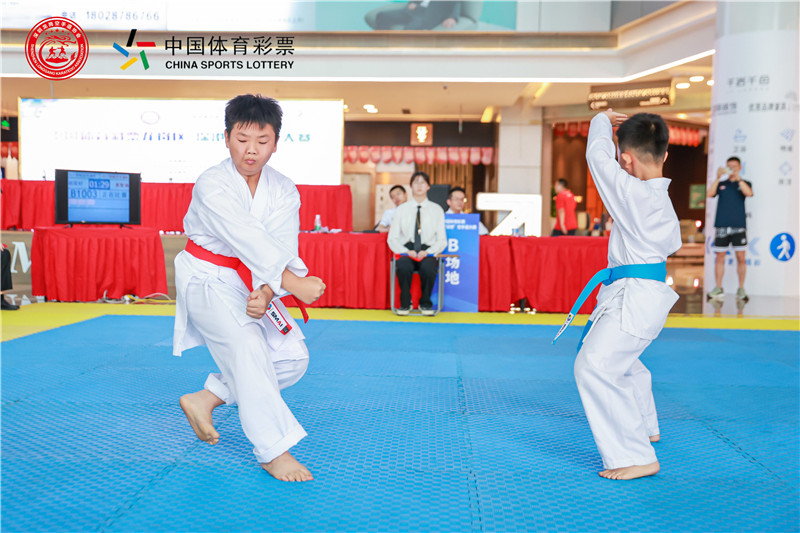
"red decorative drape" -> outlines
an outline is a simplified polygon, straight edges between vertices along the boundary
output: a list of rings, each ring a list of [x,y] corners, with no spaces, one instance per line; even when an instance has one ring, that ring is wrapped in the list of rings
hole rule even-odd
[[[382,161],[386,163],[393,161],[397,163],[401,162],[423,164],[444,163],[476,165],[482,163],[489,166],[494,160],[494,147],[428,147],[366,146],[345,146],[343,152],[343,158],[345,162],[354,163],[358,162],[365,163],[369,161],[376,163]]]

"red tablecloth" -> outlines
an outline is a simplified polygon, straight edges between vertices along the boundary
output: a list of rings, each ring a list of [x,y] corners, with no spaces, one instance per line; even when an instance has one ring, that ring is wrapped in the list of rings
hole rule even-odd
[[[4,180],[0,182],[2,193],[2,208],[0,228],[28,230],[38,226],[52,226],[54,222],[54,181]],[[163,231],[183,231],[183,219],[190,203],[193,183],[143,183],[141,193],[141,225]],[[352,231],[352,198],[349,185],[323,186],[298,185],[301,201],[300,218],[302,230],[313,230],[315,214],[320,214],[322,225],[348,232]]]
[[[480,243],[479,310],[507,312],[511,303],[525,297],[538,311],[564,313],[568,312],[584,285],[596,271],[606,267],[608,239],[595,237],[526,238],[482,236]],[[386,234],[313,234],[305,233],[300,235],[299,243],[300,255],[309,267],[311,274],[321,277],[328,286],[323,297],[315,303],[314,307],[337,307],[375,309],[389,309],[389,263],[391,255],[386,243]],[[591,296],[580,312],[590,313],[596,300]]]
[[[323,279],[327,287],[322,297],[311,306],[316,307],[337,307],[371,309],[389,309],[389,285],[390,251],[386,243],[387,234],[369,233],[350,233],[328,234],[301,233],[299,237],[299,254],[309,268],[309,273]]]
[[[32,291],[35,296],[46,296],[49,300],[68,301],[96,301],[105,295],[110,298],[120,298],[126,294],[132,294],[143,297],[156,293],[167,293],[167,285],[164,253],[159,233],[156,229],[139,227],[134,228],[94,227],[37,227],[34,232],[31,248],[31,269]]]
[[[567,313],[585,285],[594,274],[607,266],[608,239],[603,237],[543,237],[511,238],[510,243],[517,283],[520,291],[528,301],[530,306],[543,312]],[[590,313],[596,303],[596,296],[599,289],[595,290],[580,309],[580,313]]]
[[[479,311],[509,311],[510,304],[519,300],[524,297],[518,286],[511,254],[510,236],[487,236],[480,236],[479,283]]]

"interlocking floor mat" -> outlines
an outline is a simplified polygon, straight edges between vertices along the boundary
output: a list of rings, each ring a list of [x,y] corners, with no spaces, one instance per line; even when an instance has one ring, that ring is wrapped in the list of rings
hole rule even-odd
[[[213,447],[197,440],[177,403],[179,395],[198,390],[215,366],[205,347],[189,350],[181,359],[171,356],[171,317],[103,316],[2,343],[2,530],[8,531],[798,531],[798,358],[800,339],[797,331],[751,331],[666,328],[641,358],[651,370],[663,439],[655,447],[663,469],[657,476],[626,482],[604,480],[596,474],[602,468],[571,373],[580,327],[572,327],[554,347],[550,342],[558,326],[457,324],[314,320],[303,326],[312,358],[307,375],[283,395],[309,434],[292,452],[315,474],[313,483],[281,483],[261,470],[242,431],[236,408],[223,406],[214,411],[221,442]]]

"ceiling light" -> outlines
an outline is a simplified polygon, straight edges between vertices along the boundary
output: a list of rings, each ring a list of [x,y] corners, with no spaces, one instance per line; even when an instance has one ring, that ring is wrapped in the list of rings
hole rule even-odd
[[[345,112],[349,111],[349,106],[347,104],[343,104],[343,109]]]
[[[696,75],[689,78],[689,81],[692,82],[701,82],[705,79],[704,76],[700,75]]]
[[[677,83],[676,86],[677,89],[685,89],[689,88],[691,84],[687,82],[680,82],[682,83]]]
[[[714,85],[714,81],[713,79],[709,79],[706,83],[708,86],[712,86]]]
[[[675,116],[677,116],[677,118],[684,120],[688,118],[687,114],[683,113],[679,113]]]

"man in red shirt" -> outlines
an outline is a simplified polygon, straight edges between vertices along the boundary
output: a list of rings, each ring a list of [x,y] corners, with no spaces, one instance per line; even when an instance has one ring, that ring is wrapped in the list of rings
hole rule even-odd
[[[576,203],[573,193],[567,188],[568,183],[565,179],[561,178],[556,183],[554,187],[556,194],[555,198],[556,212],[556,223],[551,236],[575,235],[577,227],[576,210]]]

